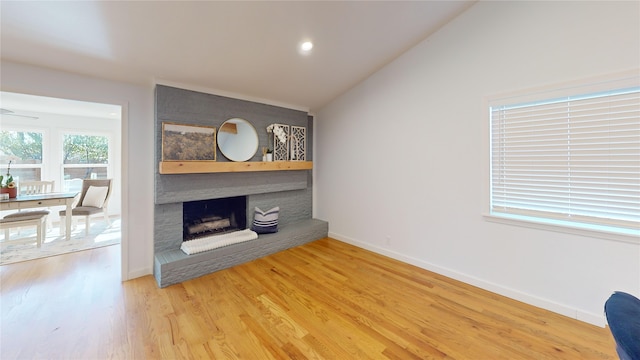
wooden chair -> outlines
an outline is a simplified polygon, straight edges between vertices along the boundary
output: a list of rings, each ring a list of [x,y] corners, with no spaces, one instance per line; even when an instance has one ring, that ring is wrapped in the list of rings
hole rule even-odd
[[[90,218],[92,215],[103,214],[104,218],[108,225],[112,225],[108,216],[108,204],[112,190],[112,179],[88,179],[83,180],[82,191],[79,200],[72,210],[71,217],[82,216],[85,218],[85,235],[88,236],[89,232]],[[99,206],[91,206],[87,203],[91,197],[87,195],[92,187],[99,188],[107,188],[106,194],[104,198],[104,202]],[[66,210],[59,211],[60,219],[60,233],[64,233],[64,221],[65,223]]]
[[[51,193],[55,191],[55,181],[21,181],[19,185],[19,191],[21,195],[34,195],[38,194]],[[20,216],[17,214],[22,214],[25,216],[29,216],[34,211],[27,211],[14,214],[11,215],[16,216]],[[51,227],[51,218],[47,216],[47,224],[50,229]],[[48,207],[47,210],[51,210]]]
[[[46,210],[35,210],[21,211],[9,215],[2,219],[3,223],[2,227],[5,231],[5,240],[8,240],[10,236],[10,228],[17,228],[18,235],[20,234],[21,224],[25,224],[27,226],[38,226],[38,238],[42,232],[42,237],[39,241],[44,242],[44,238],[46,235],[46,226],[42,227],[37,224],[40,220],[45,219],[50,227],[51,225],[51,219],[46,215],[50,214],[48,209]],[[19,190],[21,195],[31,195],[54,192],[55,187],[55,181],[22,181],[19,185]],[[44,233],[42,231],[44,227]]]
[[[32,195],[37,194],[50,193],[55,191],[55,181],[21,181],[19,185],[20,195]]]
[[[37,230],[36,239],[38,248],[41,246],[45,239],[46,233],[46,220],[50,211],[29,211],[27,215],[25,212],[11,214],[6,216],[0,220],[0,229],[5,229],[5,241],[10,240],[10,228],[18,228],[32,226],[36,226]]]

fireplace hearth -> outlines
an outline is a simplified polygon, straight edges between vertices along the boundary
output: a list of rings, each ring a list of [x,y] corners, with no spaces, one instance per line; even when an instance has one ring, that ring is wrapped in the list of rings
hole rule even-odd
[[[193,201],[183,203],[183,241],[193,240],[201,237],[241,230],[246,229],[246,220],[247,196],[237,196],[239,197]]]

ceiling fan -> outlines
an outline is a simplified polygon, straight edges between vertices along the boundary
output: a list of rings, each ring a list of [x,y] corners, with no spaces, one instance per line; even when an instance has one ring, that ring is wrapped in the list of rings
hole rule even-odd
[[[12,116],[28,118],[33,119],[37,119],[39,118],[34,116],[24,115],[18,114],[13,111],[7,109],[1,108],[0,109],[0,115]]]

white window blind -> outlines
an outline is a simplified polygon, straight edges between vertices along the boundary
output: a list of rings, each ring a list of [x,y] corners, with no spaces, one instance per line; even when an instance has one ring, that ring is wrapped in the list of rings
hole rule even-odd
[[[492,102],[489,107],[490,113],[491,154],[490,205],[492,214],[507,214],[566,221],[573,223],[601,225],[608,227],[638,229],[640,225],[640,87],[634,87],[550,98],[534,101],[528,96],[526,102],[508,104]]]

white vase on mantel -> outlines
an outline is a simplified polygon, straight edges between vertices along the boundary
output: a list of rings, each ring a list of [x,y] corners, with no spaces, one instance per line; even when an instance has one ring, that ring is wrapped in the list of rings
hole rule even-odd
[[[264,161],[271,162],[273,161],[273,154],[271,153],[267,153],[266,156],[266,160]]]

